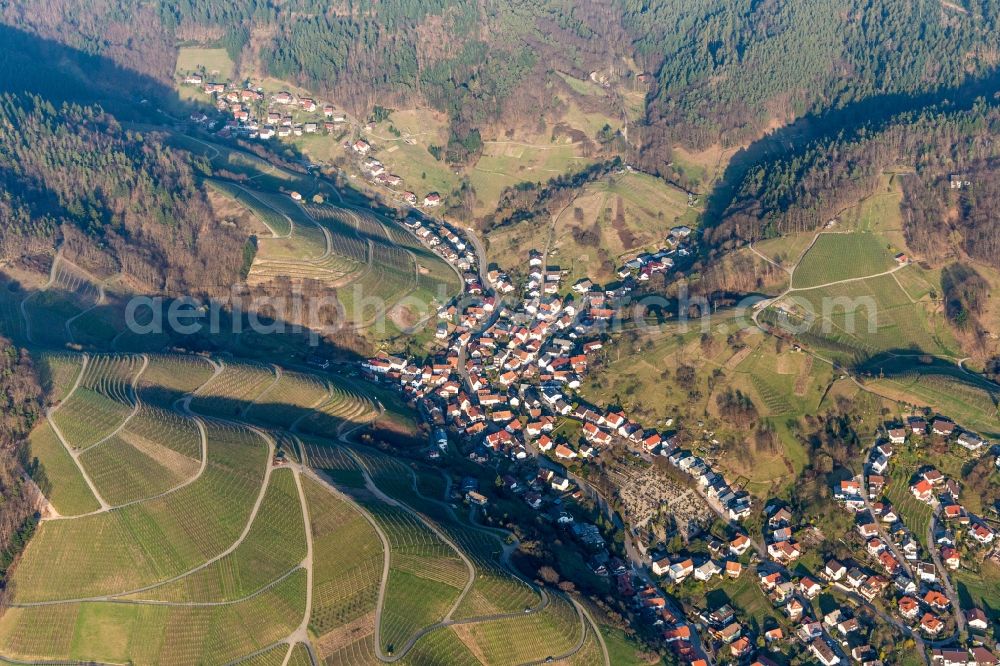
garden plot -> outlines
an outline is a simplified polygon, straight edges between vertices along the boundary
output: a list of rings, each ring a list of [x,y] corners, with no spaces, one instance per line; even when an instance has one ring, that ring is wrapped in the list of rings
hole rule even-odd
[[[254,192],[227,181],[209,181],[210,186],[214,189],[223,193],[233,199],[257,217],[271,232],[276,237],[288,236],[292,230],[291,220],[286,216],[260,200]]]

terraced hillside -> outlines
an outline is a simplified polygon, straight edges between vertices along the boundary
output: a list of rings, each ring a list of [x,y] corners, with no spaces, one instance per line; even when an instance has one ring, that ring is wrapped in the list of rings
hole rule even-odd
[[[220,221],[245,233],[245,282],[256,293],[287,293],[289,289],[304,287],[309,297],[324,296],[324,305],[290,317],[289,323],[317,328],[339,322],[363,330],[367,338],[388,339],[429,316],[461,291],[461,279],[448,263],[395,221],[319,177],[282,168],[255,155],[195,137],[178,135],[170,139],[206,159],[211,172],[202,181],[211,201],[218,203]],[[127,310],[136,286],[109,267],[110,273],[97,275],[68,260],[61,251],[55,254],[47,276],[30,273],[29,288],[17,277],[5,274],[0,284],[0,332],[20,342],[41,346],[156,352],[176,346],[189,347],[184,333],[169,330],[146,332],[131,331],[125,313],[129,312],[144,326],[151,321],[150,309]],[[239,347],[221,331],[219,345]],[[218,299],[231,285],[213,285]],[[292,200],[292,192],[302,201]]]
[[[283,194],[259,190],[225,181],[213,181],[212,186],[252,213],[271,233],[258,239],[258,249],[247,278],[248,285],[258,286],[281,280],[300,285],[307,281],[335,290],[346,320],[359,327],[369,326],[380,314],[391,310],[405,298],[427,305],[423,314],[454,296],[461,289],[457,275],[439,256],[425,247],[403,228],[366,210],[330,204],[299,205]]]
[[[0,618],[0,660],[157,664],[294,664],[383,663],[512,664],[555,657],[571,663],[606,664],[598,630],[575,602],[555,591],[540,590],[511,571],[506,533],[478,526],[443,502],[446,485],[437,471],[409,465],[349,439],[385,409],[364,387],[335,378],[231,359],[171,354],[139,355],[50,352],[38,354],[51,408],[30,436],[35,476],[51,505],[12,575],[12,602]],[[512,653],[509,636],[526,636]]]

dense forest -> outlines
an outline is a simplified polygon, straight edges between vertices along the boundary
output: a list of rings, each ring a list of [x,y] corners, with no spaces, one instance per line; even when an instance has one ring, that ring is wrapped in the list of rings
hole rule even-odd
[[[213,216],[191,166],[190,156],[165,146],[156,135],[130,132],[99,107],[67,104],[57,107],[39,97],[7,94],[0,97],[0,124],[5,138],[0,147],[0,260],[15,260],[62,244],[64,251],[99,274],[122,273],[158,292],[209,293],[236,282],[242,263],[243,240],[235,229],[212,223]]]
[[[546,87],[547,74],[561,70],[584,78],[591,70],[609,71],[635,85],[651,84],[645,118],[634,127],[644,149],[638,157],[652,170],[665,170],[672,145],[742,144],[797,117],[848,107],[863,100],[932,92],[994,73],[1000,41],[1000,0],[915,0],[906,3],[887,0],[671,0],[575,0],[490,0],[474,3],[445,0],[250,0],[236,4],[219,0],[166,0],[154,4],[140,0],[55,0],[43,4],[13,0],[0,4],[0,22],[93,55],[99,55],[166,85],[171,83],[177,43],[197,43],[226,47],[243,74],[274,75],[330,96],[360,116],[378,105],[428,104],[451,115],[455,144],[462,145],[473,131],[501,118],[529,123],[553,101]]]
[[[1000,267],[1000,234],[990,217],[1000,204],[1000,174],[996,171],[1000,150],[994,139],[1000,129],[1000,108],[981,99],[970,110],[952,111],[946,106],[901,115],[883,126],[867,127],[815,143],[788,157],[751,169],[720,224],[707,232],[706,237],[715,248],[725,248],[742,241],[819,228],[842,210],[878,190],[884,172],[897,165],[913,166],[916,173],[901,176],[904,191],[903,214],[904,232],[911,251],[936,265],[963,253],[992,266]]]
[[[32,464],[24,439],[41,412],[41,389],[32,363],[25,351],[16,349],[8,340],[0,338],[0,507],[0,610],[4,607],[8,592],[5,583],[6,571],[29,539],[37,522],[37,513],[41,499],[37,487],[26,479],[25,468]]]
[[[994,72],[1000,35],[996,23],[1000,13],[998,0],[969,0],[945,3],[938,0],[895,2],[883,0],[800,0],[793,2],[742,0],[683,0],[668,2],[622,0],[624,26],[633,37],[637,59],[657,77],[647,112],[647,146],[669,146],[676,142],[701,148],[718,141],[735,146],[759,136],[762,131],[801,116],[846,107],[865,99],[926,92],[959,85],[971,77],[980,77]]]

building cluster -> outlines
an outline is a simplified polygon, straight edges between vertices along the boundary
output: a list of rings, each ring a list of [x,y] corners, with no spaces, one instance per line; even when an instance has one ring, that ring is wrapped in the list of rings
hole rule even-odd
[[[682,258],[689,256],[691,252],[688,247],[688,243],[693,233],[692,228],[685,226],[678,226],[671,229],[667,238],[667,247],[663,247],[653,252],[643,252],[627,260],[618,268],[617,273],[618,278],[624,280],[630,278],[640,282],[648,281],[654,274],[667,272],[675,266],[675,257]]]
[[[708,502],[714,505],[719,512],[728,515],[729,519],[736,521],[750,515],[752,509],[750,495],[744,490],[736,489],[717,471],[707,462],[686,450],[670,450],[661,447],[660,453],[667,456],[670,463],[694,479]]]
[[[524,295],[508,306],[498,295],[516,291],[508,274],[494,270],[487,273],[489,296],[471,260],[475,257],[458,231],[440,223],[407,222],[409,228],[430,246],[441,249],[442,255],[464,271],[465,293],[481,297],[441,308],[438,335],[448,346],[436,356],[420,362],[382,357],[371,359],[364,365],[369,371],[397,384],[407,398],[413,401],[432,424],[450,427],[462,439],[475,444],[480,456],[503,455],[519,460],[540,453],[562,462],[593,458],[612,444],[622,444],[649,454],[668,454],[676,447],[668,433],[645,429],[619,410],[594,407],[578,399],[575,393],[596,353],[602,348],[600,321],[611,316],[609,295],[596,287],[577,297],[560,297],[562,274],[558,268],[545,266],[540,252],[530,252]],[[561,417],[578,423],[579,439],[556,442],[551,434]]]
[[[939,417],[929,425],[923,418],[912,418],[905,426],[889,427],[884,438],[877,440],[867,460],[863,480],[847,479],[840,482],[834,494],[847,508],[857,513],[856,530],[862,556],[872,568],[866,571],[860,565],[849,570],[836,563],[836,575],[827,567],[832,579],[867,598],[871,597],[870,580],[880,579],[880,586],[888,590],[889,606],[912,631],[932,640],[941,639],[958,628],[951,619],[958,613],[978,615],[982,610],[957,608],[959,601],[950,591],[948,572],[962,567],[960,548],[979,549],[994,547],[995,531],[982,519],[968,512],[960,502],[961,484],[932,466],[923,466],[912,476],[908,491],[916,501],[928,504],[934,512],[927,530],[927,544],[909,530],[902,516],[884,494],[890,482],[890,472],[897,449],[912,439],[919,445],[928,437],[938,438],[939,443],[952,443],[972,452],[980,451],[989,444],[973,433],[963,432],[951,421]]]
[[[514,461],[542,457],[537,474],[528,481],[504,478],[503,484],[535,511],[567,528],[588,554],[588,564],[597,575],[614,575],[624,596],[634,595],[631,572],[609,556],[599,530],[593,525],[575,524],[560,502],[563,497],[579,494],[564,467],[599,457],[609,447],[622,445],[638,455],[668,457],[678,451],[675,433],[645,428],[618,409],[600,408],[579,399],[575,392],[603,346],[601,335],[618,302],[631,288],[607,290],[591,285],[564,295],[562,270],[545,264],[543,253],[531,251],[524,280],[518,286],[506,271],[493,270],[483,273],[475,262],[475,254],[460,230],[441,222],[410,216],[405,225],[461,271],[467,298],[440,308],[437,337],[445,342],[444,349],[423,360],[380,355],[367,360],[362,366],[374,379],[394,385],[432,426],[434,450],[447,449],[449,436],[465,443],[471,459],[483,463],[501,455]],[[706,462],[684,451],[671,460],[739,516],[749,513],[749,498],[735,491]],[[709,577],[723,573],[722,565],[704,562],[694,575]],[[476,489],[468,489],[465,499],[477,505],[489,501]],[[637,594],[639,605],[656,605],[657,594]],[[573,438],[556,434],[556,427],[568,421]],[[726,564],[726,575],[739,575],[743,567]],[[669,629],[691,632],[683,622],[670,622]]]
[[[201,88],[203,92],[213,98],[217,110],[229,117],[221,129],[221,134],[268,140],[276,136],[282,138],[317,133],[323,131],[330,133],[341,130],[347,122],[347,116],[331,104],[319,103],[311,97],[300,97],[286,91],[280,91],[272,95],[267,94],[261,87],[245,86],[229,82],[206,82],[201,75],[192,74],[184,78],[184,83]],[[192,120],[203,123],[209,122],[209,118],[201,113],[194,113]]]
[[[478,276],[478,261],[475,251],[466,241],[455,227],[441,220],[428,218],[412,213],[402,223],[426,245],[463,274],[466,292],[474,294],[482,294],[482,289]]]
[[[403,181],[402,177],[387,171],[385,165],[377,159],[369,156],[373,150],[372,146],[366,139],[359,138],[354,141],[345,142],[344,147],[360,158],[364,158],[359,165],[360,170],[370,178],[373,183],[392,189],[399,187]],[[430,192],[423,197],[422,204],[423,208],[433,208],[441,205],[442,199],[438,192]],[[400,198],[407,204],[411,206],[416,206],[418,202],[417,194],[409,190],[399,193]]]

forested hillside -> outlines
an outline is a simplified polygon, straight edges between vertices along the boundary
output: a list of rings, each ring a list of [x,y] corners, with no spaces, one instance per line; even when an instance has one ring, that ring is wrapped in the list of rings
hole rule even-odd
[[[3,509],[0,513],[0,611],[4,607],[7,599],[6,576],[8,568],[30,538],[36,524],[35,515],[41,498],[36,487],[26,480],[24,467],[32,464],[24,440],[40,412],[42,392],[33,366],[27,354],[13,346],[8,340],[0,337],[0,505]]]
[[[154,134],[138,134],[124,129],[98,106],[63,105],[58,108],[40,97],[7,94],[0,98],[0,122],[5,138],[0,144],[0,187],[5,191],[0,201],[0,258],[9,261],[51,248],[61,239],[65,250],[101,274],[121,272],[155,290],[199,292],[235,282],[242,262],[243,239],[231,228],[211,223],[212,215],[186,154],[165,146]]]
[[[868,98],[898,94],[910,94],[956,86],[969,78],[981,77],[995,70],[1000,36],[995,27],[1000,8],[996,0],[886,2],[882,0],[801,0],[794,2],[731,0],[656,2],[623,0],[623,19],[641,63],[656,74],[657,84],[648,104],[649,147],[682,144],[702,147],[720,140],[735,146],[758,136],[765,128],[780,126],[792,118],[846,106]]]
[[[916,0],[904,3],[885,0],[802,0],[798,2],[735,0],[640,1],[492,0],[480,3],[408,0],[329,2],[315,0],[224,2],[217,0],[171,0],[154,4],[137,0],[56,0],[43,6],[17,0],[0,5],[2,22],[94,55],[101,55],[163,83],[171,81],[177,44],[196,43],[225,47],[243,74],[272,75],[334,98],[361,116],[376,106],[428,104],[451,115],[456,141],[466,141],[474,129],[501,118],[531,122],[552,100],[545,76],[556,70],[583,76],[594,70],[614,71],[633,85],[651,83],[645,120],[637,126],[648,164],[664,167],[672,145],[742,144],[797,117],[884,96],[934,92],[993,72],[1000,43],[998,0]],[[639,70],[626,66],[634,58]]]
[[[945,107],[900,116],[883,126],[865,126],[857,131],[814,143],[793,157],[758,166],[749,173],[722,223],[707,234],[714,246],[726,248],[730,243],[819,228],[844,208],[873,193],[883,172],[896,164],[913,166],[917,173],[904,177],[904,230],[909,248],[935,264],[962,252],[992,266],[1000,266],[1000,235],[989,216],[998,206],[997,161],[1000,151],[994,139],[1000,127],[1000,109],[982,100],[968,111],[950,111]],[[952,175],[959,176],[956,187],[952,187]]]

